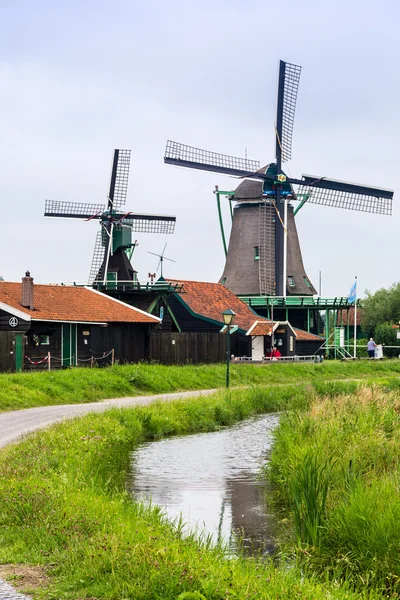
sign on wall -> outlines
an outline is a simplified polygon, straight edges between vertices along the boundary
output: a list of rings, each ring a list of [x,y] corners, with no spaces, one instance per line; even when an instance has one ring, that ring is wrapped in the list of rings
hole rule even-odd
[[[345,331],[344,327],[335,327],[334,336],[334,343],[335,347],[339,347],[340,348],[344,347],[345,343]]]

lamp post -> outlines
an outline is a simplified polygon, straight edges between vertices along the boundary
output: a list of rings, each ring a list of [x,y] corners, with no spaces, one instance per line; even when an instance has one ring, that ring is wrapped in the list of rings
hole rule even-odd
[[[236,313],[230,309],[228,309],[222,313],[224,323],[227,328],[226,354],[226,387],[229,387],[229,374],[231,345],[230,342],[230,328],[233,323],[234,319],[235,319]]]

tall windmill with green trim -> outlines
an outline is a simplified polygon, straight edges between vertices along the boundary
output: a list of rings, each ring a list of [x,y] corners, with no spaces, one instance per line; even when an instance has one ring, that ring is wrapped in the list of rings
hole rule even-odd
[[[317,293],[305,271],[294,217],[300,207],[307,203],[386,215],[391,215],[393,191],[379,188],[348,183],[321,176],[304,175],[299,179],[288,177],[282,169],[282,163],[291,160],[294,118],[301,71],[300,66],[280,61],[275,136],[275,161],[261,168],[258,161],[211,152],[168,140],[164,160],[168,164],[236,176],[244,180],[233,192],[215,190],[217,200],[226,259],[225,267],[220,281],[237,295],[274,295],[284,297],[288,295],[310,295]],[[226,196],[236,204],[232,215],[232,225],[228,249],[226,245],[220,206],[220,196]],[[295,212],[292,201],[300,201]]]
[[[117,285],[118,281],[135,281],[137,275],[130,262],[137,242],[133,240],[133,232],[145,233],[170,234],[174,232],[176,217],[167,215],[144,214],[127,211],[124,206],[126,202],[130,164],[131,150],[114,149],[111,175],[107,204],[94,204],[69,202],[45,201],[45,216],[78,219],[83,219],[87,221],[96,220],[100,223],[100,230],[97,234],[89,279],[90,284],[96,283],[113,285]]]

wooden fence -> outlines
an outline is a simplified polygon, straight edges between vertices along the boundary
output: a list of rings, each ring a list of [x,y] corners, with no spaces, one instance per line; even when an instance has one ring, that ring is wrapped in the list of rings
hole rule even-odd
[[[149,359],[165,364],[210,363],[216,363],[225,361],[226,357],[226,336],[216,333],[208,333],[188,332],[182,333],[152,332],[150,338]]]

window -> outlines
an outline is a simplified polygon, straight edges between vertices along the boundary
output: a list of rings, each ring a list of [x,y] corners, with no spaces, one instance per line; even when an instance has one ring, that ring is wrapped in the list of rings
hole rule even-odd
[[[303,278],[305,283],[307,286],[307,287],[311,288],[311,285],[308,279],[306,279],[308,278],[304,276]]]
[[[295,287],[295,281],[293,276],[288,276],[288,283],[290,287]]]
[[[226,281],[226,277],[224,277],[223,279],[222,277],[221,284],[224,285],[225,285]]]
[[[259,260],[260,258],[260,249],[257,245],[255,248],[254,246],[254,260]]]
[[[49,339],[49,335],[40,335],[40,345],[49,345],[50,343]]]

